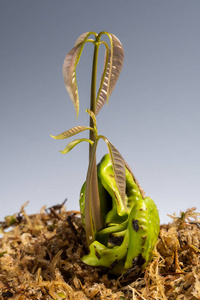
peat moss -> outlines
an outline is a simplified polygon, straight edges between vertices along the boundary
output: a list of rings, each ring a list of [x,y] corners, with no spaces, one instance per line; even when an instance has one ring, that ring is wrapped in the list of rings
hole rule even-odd
[[[189,209],[178,217],[172,215],[172,224],[162,225],[152,261],[140,278],[135,279],[122,276],[118,278],[111,277],[105,269],[91,267],[82,263],[81,258],[87,252],[85,236],[79,212],[65,210],[63,205],[58,205],[48,209],[42,208],[39,214],[31,215],[26,215],[25,204],[18,213],[5,219],[0,225],[1,230],[0,247],[0,299],[17,300],[31,299],[36,300],[55,299],[59,300],[64,299],[117,299],[121,300],[136,299],[200,299],[200,214],[196,213],[194,208]]]

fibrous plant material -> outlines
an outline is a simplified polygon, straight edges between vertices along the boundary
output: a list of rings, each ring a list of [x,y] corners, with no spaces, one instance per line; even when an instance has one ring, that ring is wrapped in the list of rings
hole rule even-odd
[[[31,299],[35,300],[54,299],[125,299],[191,299],[200,299],[200,214],[196,213],[194,209],[189,209],[179,217],[172,215],[172,223],[161,226],[159,238],[154,251],[152,261],[137,280],[126,275],[117,277],[108,274],[106,269],[88,266],[81,261],[81,257],[87,253],[85,246],[86,239],[79,212],[65,210],[63,205],[58,205],[47,209],[43,208],[40,213],[33,215],[27,215],[23,206],[19,213],[6,218],[1,224],[0,255],[0,299],[20,300]]]

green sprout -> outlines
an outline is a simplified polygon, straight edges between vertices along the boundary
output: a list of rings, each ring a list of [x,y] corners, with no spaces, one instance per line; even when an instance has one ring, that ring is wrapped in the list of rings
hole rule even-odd
[[[89,142],[89,164],[87,172],[86,180],[82,187],[80,195],[80,209],[85,230],[89,254],[82,258],[83,262],[92,266],[100,266],[109,268],[110,272],[118,275],[132,271],[136,275],[140,273],[151,259],[154,246],[158,237],[159,229],[159,215],[156,205],[150,197],[145,198],[144,193],[129,167],[115,146],[104,136],[98,134],[96,117],[103,106],[108,100],[112,92],[120,74],[122,68],[124,57],[124,51],[121,43],[113,34],[106,32],[102,32],[98,34],[94,32],[88,32],[81,35],[77,40],[74,47],[67,55],[64,61],[63,68],[63,75],[66,88],[74,105],[77,117],[79,113],[79,99],[76,75],[76,68],[79,62],[85,44],[89,42],[94,45],[91,86],[91,90],[90,109],[85,109],[90,117],[90,126],[76,126],[56,136],[51,136],[56,139],[65,139],[71,137],[84,131],[89,130],[89,138],[76,139],[69,143],[61,153],[67,153],[80,143],[85,142]],[[105,47],[105,55],[103,71],[98,91],[96,90],[98,57],[100,44]],[[96,156],[97,146],[100,139],[104,140],[108,149],[108,154],[106,154],[98,165],[96,163]],[[104,34],[109,38],[109,44],[101,39]],[[93,34],[94,39],[90,38]]]

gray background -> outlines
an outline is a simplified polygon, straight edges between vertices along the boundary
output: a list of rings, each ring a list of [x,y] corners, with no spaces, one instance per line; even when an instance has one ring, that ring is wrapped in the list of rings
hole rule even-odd
[[[79,191],[86,175],[88,160],[88,144],[82,143],[66,156],[59,153],[66,145],[68,141],[55,141],[49,135],[56,135],[76,125],[88,125],[88,117],[84,110],[89,107],[92,52],[92,44],[85,47],[78,69],[78,81],[80,100],[80,114],[77,121],[74,108],[63,83],[62,66],[65,55],[73,46],[78,36],[84,32],[105,30],[114,34],[120,39],[124,47],[125,57],[123,69],[108,106],[105,105],[98,116],[98,133],[106,135],[119,150],[130,166],[146,193],[153,198],[159,209],[162,223],[171,221],[168,215],[194,206],[200,211],[199,196],[200,162],[199,156],[200,150],[199,128],[200,122],[200,0],[186,0],[140,0],[118,1],[114,0],[88,1],[17,0],[19,1],[0,0],[0,134],[1,138],[0,157],[0,219],[19,210],[22,204],[28,201],[27,213],[37,213],[43,205],[51,206],[60,203],[67,197],[67,210],[78,209]],[[100,142],[97,156],[98,161],[107,150],[105,144]]]

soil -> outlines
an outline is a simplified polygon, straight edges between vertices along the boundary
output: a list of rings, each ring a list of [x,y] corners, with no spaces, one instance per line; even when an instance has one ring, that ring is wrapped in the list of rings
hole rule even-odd
[[[13,300],[38,299],[43,300],[84,299],[117,299],[121,300],[136,299],[191,299],[200,299],[200,214],[195,212],[194,208],[189,209],[178,217],[174,215],[171,216],[172,220],[170,224],[162,225],[152,260],[139,278],[132,278],[126,275],[116,278],[108,274],[109,270],[87,266],[81,261],[81,257],[87,253],[85,234],[81,221],[80,213],[75,211],[66,211],[63,204],[48,208],[43,207],[39,213],[34,215],[27,215],[25,211],[26,203],[17,214],[7,217],[0,224],[0,299]]]

